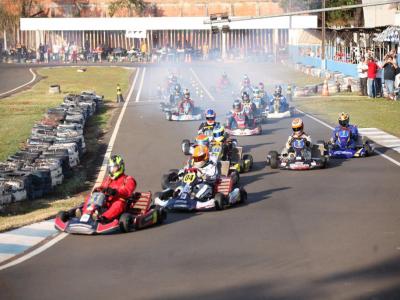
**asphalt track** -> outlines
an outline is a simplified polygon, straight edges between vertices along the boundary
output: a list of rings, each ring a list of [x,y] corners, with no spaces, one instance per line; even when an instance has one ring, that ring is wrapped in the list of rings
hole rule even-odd
[[[254,157],[256,169],[240,178],[249,194],[248,204],[223,211],[197,214],[169,214],[167,224],[133,233],[91,237],[70,235],[46,251],[23,263],[0,272],[0,299],[267,299],[400,299],[400,216],[399,167],[378,155],[364,159],[332,161],[329,169],[303,172],[275,171],[265,166],[265,157],[268,151],[281,148],[290,132],[290,119],[282,119],[263,125],[263,135],[238,139]],[[117,137],[113,152],[122,154],[126,161],[128,174],[133,175],[139,183],[138,190],[160,191],[160,178],[168,169],[181,167],[185,159],[180,150],[180,140],[194,136],[198,123],[166,122],[158,108],[154,87],[162,82],[167,74],[167,67],[147,66],[141,96],[137,97],[138,83],[130,100]],[[245,72],[253,80],[273,83],[286,78],[273,78],[268,66],[258,65],[193,65],[192,69],[207,89],[214,84],[224,69],[237,84]],[[214,102],[207,96],[202,100],[193,95],[196,102],[205,108],[214,106],[221,122],[232,101],[230,95],[220,96],[213,94]],[[306,131],[316,140],[329,137],[330,130],[312,119],[305,117]],[[193,73],[182,68],[170,67],[179,74],[186,87]],[[390,153],[396,160],[400,157]]]
[[[32,80],[32,75],[28,69],[32,66],[26,65],[22,65],[8,64],[0,63],[0,94],[7,92]]]

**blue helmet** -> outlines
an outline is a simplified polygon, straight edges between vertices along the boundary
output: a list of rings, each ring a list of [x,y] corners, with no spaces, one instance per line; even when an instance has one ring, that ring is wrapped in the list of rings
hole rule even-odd
[[[209,109],[207,110],[205,115],[206,119],[208,125],[213,125],[215,123],[216,115],[215,111],[213,109]]]

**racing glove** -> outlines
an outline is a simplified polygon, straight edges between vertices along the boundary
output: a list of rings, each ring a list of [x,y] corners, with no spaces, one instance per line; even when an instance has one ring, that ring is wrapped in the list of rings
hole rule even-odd
[[[104,192],[104,193],[108,195],[113,196],[117,195],[117,190],[109,187],[105,189]]]

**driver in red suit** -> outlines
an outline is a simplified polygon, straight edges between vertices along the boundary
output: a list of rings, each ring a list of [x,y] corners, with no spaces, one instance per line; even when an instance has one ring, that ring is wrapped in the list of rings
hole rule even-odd
[[[191,112],[194,106],[194,103],[192,99],[191,101],[190,94],[190,93],[188,89],[185,89],[184,94],[184,95],[183,99],[179,102],[178,107],[179,113],[182,114],[184,113],[184,107],[186,103],[189,103],[190,105],[190,112]]]
[[[126,201],[133,193],[136,187],[136,182],[132,176],[128,176],[124,173],[125,167],[123,159],[120,155],[114,155],[110,158],[108,167],[109,171],[109,175],[105,178],[100,187],[95,188],[94,191],[100,191],[104,192],[107,196],[106,205],[107,209],[100,217],[99,215],[100,222],[108,222],[113,220],[118,217],[125,211],[126,205]]]

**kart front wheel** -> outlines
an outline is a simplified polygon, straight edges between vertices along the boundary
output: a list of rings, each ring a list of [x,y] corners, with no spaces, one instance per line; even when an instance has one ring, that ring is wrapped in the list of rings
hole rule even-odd
[[[125,233],[133,231],[135,229],[133,216],[131,214],[127,213],[124,213],[120,216],[119,221],[120,230]]]
[[[243,162],[244,160],[245,170],[243,171],[247,172],[251,170],[253,166],[253,158],[251,154],[246,154],[244,155],[243,156]]]
[[[279,165],[279,161],[278,154],[276,151],[272,151],[269,153],[270,159],[270,167],[273,169],[277,169]]]
[[[216,210],[223,210],[225,205],[225,196],[221,193],[216,193],[215,197],[214,198]]]
[[[164,208],[161,208],[157,209],[157,225],[160,225],[164,223],[164,222],[167,218],[167,213],[165,209]]]
[[[60,211],[57,215],[56,219],[57,218],[59,218],[63,223],[64,221],[64,223],[68,221],[70,217],[69,216],[68,212],[64,211]]]

